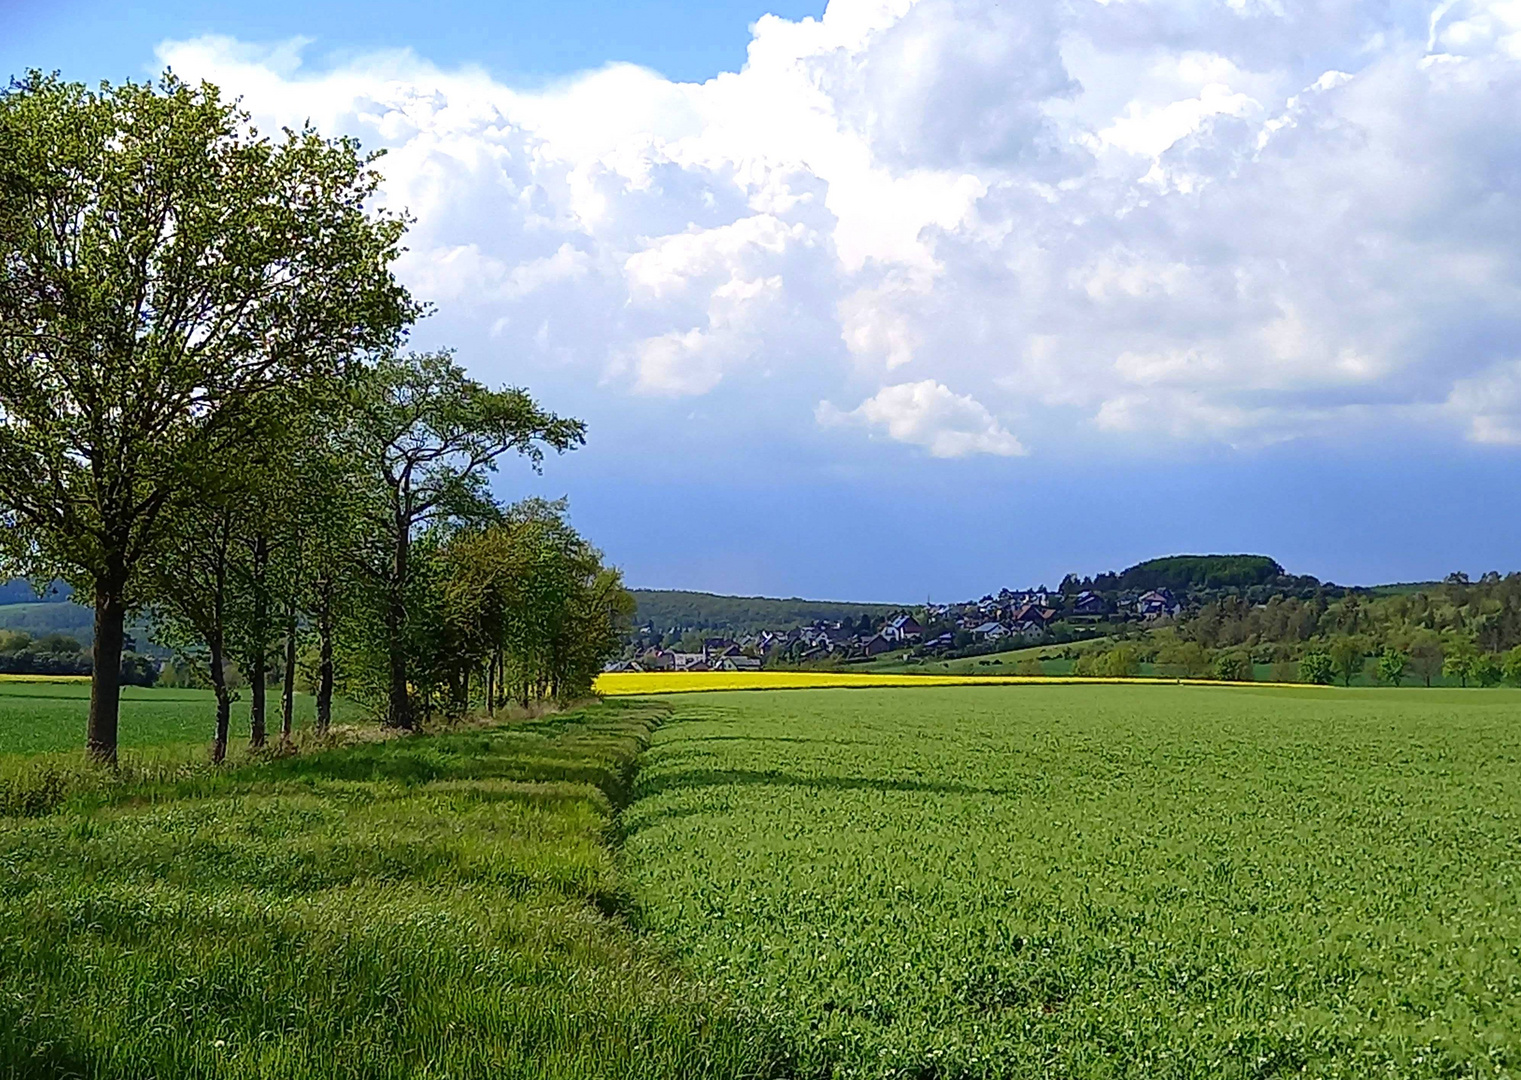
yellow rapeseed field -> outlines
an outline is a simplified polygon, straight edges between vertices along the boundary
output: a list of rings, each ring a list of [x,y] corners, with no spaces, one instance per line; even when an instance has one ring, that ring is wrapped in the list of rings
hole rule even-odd
[[[0,673],[0,682],[35,683],[88,683],[92,678],[88,675],[59,675],[37,674],[6,674]]]
[[[859,673],[762,671],[758,672],[617,672],[600,674],[595,684],[595,691],[604,696],[620,696],[728,690],[795,689],[867,687],[904,687],[1033,684],[1138,684],[1157,685],[1198,684],[1202,685],[1291,686],[1301,684],[1253,683],[1216,683],[1211,680],[1182,680],[1147,678],[1090,678],[1051,676],[873,674]]]

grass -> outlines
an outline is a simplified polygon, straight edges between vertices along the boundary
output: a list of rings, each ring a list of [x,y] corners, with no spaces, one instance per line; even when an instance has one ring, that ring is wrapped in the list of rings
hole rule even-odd
[[[1508,690],[1409,692],[1095,685],[713,694],[668,698],[676,718],[656,731],[624,818],[625,852],[645,926],[701,980],[725,989],[746,1016],[784,1033],[796,1075],[840,1077],[1503,1077],[1521,1074],[1521,697]]]
[[[632,764],[664,710],[660,705],[625,703],[515,725],[366,744],[226,770],[187,766],[174,776],[86,789],[45,817],[0,818],[0,1077],[19,1078],[657,1077],[759,1076],[774,1055],[756,1028],[738,1024],[700,986],[672,971],[629,930],[627,892],[616,862],[614,812],[626,795]]]
[[[88,679],[44,680],[33,678],[0,681],[0,755],[76,751],[83,745],[89,694]],[[210,690],[187,690],[123,686],[119,727],[121,747],[128,751],[177,745],[201,747],[210,743],[215,727],[215,702]],[[296,725],[309,728],[315,714],[315,699],[308,695],[296,695]],[[234,705],[232,731],[235,739],[248,737],[247,690],[242,701]],[[280,709],[278,692],[272,689],[268,704],[270,730],[278,732]],[[335,701],[335,721],[344,722],[358,714],[348,702]]]

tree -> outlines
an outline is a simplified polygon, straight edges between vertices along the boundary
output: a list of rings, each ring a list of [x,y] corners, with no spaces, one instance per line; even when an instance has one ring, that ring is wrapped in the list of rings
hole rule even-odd
[[[229,738],[231,691],[228,681],[229,580],[232,549],[239,527],[237,494],[234,488],[215,496],[178,503],[164,519],[173,526],[164,530],[163,538],[150,555],[154,576],[150,586],[155,630],[160,642],[171,647],[183,660],[200,668],[212,686],[217,706],[211,759],[218,764],[225,759]]]
[[[1503,655],[1502,662],[1502,675],[1505,681],[1517,686],[1521,686],[1521,646],[1516,646]]]
[[[1413,674],[1424,681],[1425,686],[1430,687],[1432,679],[1443,673],[1444,653],[1441,640],[1437,635],[1429,630],[1421,630],[1414,638],[1409,649],[1410,667]]]
[[[1139,674],[1140,666],[1136,651],[1132,646],[1121,644],[1112,649],[1102,658],[1101,673],[1114,678],[1129,678]]]
[[[1475,658],[1472,672],[1472,676],[1477,684],[1481,687],[1492,687],[1498,685],[1503,677],[1503,665],[1500,657],[1491,653],[1485,653]]]
[[[1329,656],[1333,671],[1342,679],[1345,686],[1349,686],[1352,679],[1361,673],[1364,664],[1365,652],[1362,643],[1352,636],[1340,636],[1332,642],[1329,651]]]
[[[1252,681],[1253,673],[1250,655],[1240,652],[1222,652],[1216,659],[1214,675],[1217,679],[1225,681]]]
[[[1401,683],[1409,663],[1409,657],[1404,653],[1392,647],[1386,647],[1379,656],[1377,668],[1377,673],[1380,681],[1398,687]]]
[[[1450,678],[1458,678],[1461,686],[1466,688],[1470,679],[1474,676],[1478,658],[1477,653],[1472,644],[1460,639],[1447,649],[1442,673]],[[1459,575],[1449,575],[1449,581]]]
[[[61,575],[93,599],[96,619],[87,748],[98,759],[115,760],[120,670],[126,616],[143,599],[144,557],[162,542],[166,510],[198,466],[240,440],[258,399],[272,388],[335,369],[351,354],[392,344],[417,309],[389,272],[404,228],[401,221],[365,209],[379,179],[351,140],[325,141],[308,128],[271,142],[210,85],[190,86],[167,74],[155,85],[128,83],[94,90],[35,72],[0,93],[0,526],[9,568],[31,575]]]
[[[1332,659],[1326,652],[1315,650],[1305,652],[1299,663],[1300,681],[1317,685],[1328,685],[1333,681],[1335,669]]]
[[[352,422],[345,433],[348,449],[363,468],[371,496],[366,511],[371,543],[364,565],[379,589],[388,671],[386,718],[390,725],[408,730],[414,726],[409,690],[407,599],[412,577],[410,560],[413,541],[420,529],[443,522],[484,522],[497,514],[486,492],[485,477],[504,453],[518,452],[539,469],[545,447],[562,452],[584,443],[584,424],[543,411],[521,388],[493,391],[468,377],[447,352],[385,356],[357,381]]]

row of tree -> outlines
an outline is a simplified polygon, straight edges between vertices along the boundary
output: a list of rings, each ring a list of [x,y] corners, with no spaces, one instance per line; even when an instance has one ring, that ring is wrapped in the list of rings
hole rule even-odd
[[[217,696],[215,756],[226,751],[231,694],[225,674],[235,661],[250,686],[253,743],[266,740],[266,672],[283,670],[282,732],[290,733],[295,657],[304,636],[317,644],[318,725],[327,724],[336,685],[374,704],[390,725],[413,728],[420,708],[469,703],[472,674],[482,673],[488,702],[583,690],[629,605],[616,574],[566,524],[563,506],[536,502],[503,509],[490,496],[486,478],[503,455],[521,455],[537,468],[546,452],[571,450],[585,439],[582,423],[546,412],[522,389],[491,390],[467,376],[449,353],[403,353],[408,326],[425,311],[393,277],[405,221],[370,205],[381,178],[353,141],[323,139],[310,128],[265,138],[209,84],[191,86],[167,75],[156,85],[85,87],[35,72],[0,95],[0,554],[7,569],[39,581],[62,577],[95,604],[88,750],[114,761],[125,623],[144,610],[164,642],[202,667]]]
[[[1364,637],[1343,634],[1311,642],[1295,653],[1265,646],[1208,648],[1195,639],[1179,638],[1163,630],[1135,640],[1122,640],[1101,648],[1084,650],[1075,656],[1072,671],[1079,676],[1120,677],[1139,675],[1145,663],[1159,676],[1244,681],[1255,679],[1261,667],[1272,681],[1348,685],[1361,678],[1395,687],[1411,680],[1429,686],[1442,677],[1461,686],[1521,685],[1521,645],[1502,653],[1483,653],[1465,636],[1443,637],[1431,631],[1420,632],[1402,644],[1381,644]]]

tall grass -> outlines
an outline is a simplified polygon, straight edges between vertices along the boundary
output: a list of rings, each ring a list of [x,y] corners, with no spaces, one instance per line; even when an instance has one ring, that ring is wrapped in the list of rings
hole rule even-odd
[[[627,927],[627,893],[616,865],[614,811],[627,792],[633,762],[661,715],[659,706],[623,704],[488,729],[374,743],[218,770],[170,767],[114,781],[62,776],[51,814],[0,818],[0,1076],[13,1078],[664,1077],[764,1076],[774,1056],[762,1033],[740,1024],[697,985],[670,970]]]

